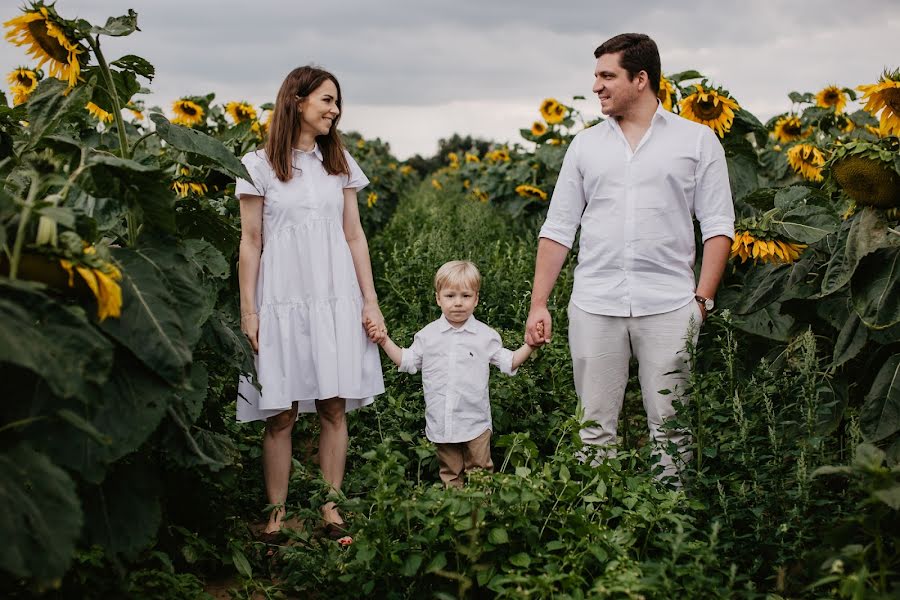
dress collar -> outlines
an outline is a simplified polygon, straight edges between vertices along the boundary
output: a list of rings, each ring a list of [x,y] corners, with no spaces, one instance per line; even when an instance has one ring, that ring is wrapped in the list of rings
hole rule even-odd
[[[316,143],[313,149],[309,151],[303,151],[297,148],[292,149],[294,155],[303,156],[311,156],[313,155],[321,161],[324,161],[324,157],[322,152],[318,144]]]

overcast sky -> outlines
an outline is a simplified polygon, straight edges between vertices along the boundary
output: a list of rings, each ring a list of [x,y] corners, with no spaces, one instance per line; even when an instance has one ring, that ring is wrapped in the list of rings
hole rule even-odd
[[[849,87],[874,82],[884,67],[900,68],[900,4],[895,0],[773,0],[758,3],[711,0],[607,2],[603,1],[463,0],[436,2],[430,0],[324,1],[251,0],[240,2],[166,0],[57,0],[57,11],[66,18],[83,17],[97,24],[134,7],[141,31],[122,39],[104,38],[106,59],[136,53],[152,62],[158,71],[146,103],[168,109],[177,96],[216,93],[218,101],[245,100],[256,104],[271,101],[288,70],[309,62],[331,70],[340,80],[345,98],[341,128],[388,141],[397,157],[436,152],[437,140],[455,132],[504,141],[520,140],[518,132],[538,117],[537,107],[544,97],[556,97],[565,102],[580,94],[589,99],[575,104],[591,117],[600,113],[592,92],[593,48],[613,35],[631,30],[650,34],[660,47],[664,73],[696,68],[730,91],[741,105],[764,120],[789,108],[788,91],[817,91],[830,83]],[[0,42],[0,68],[4,74],[29,62],[21,48]],[[18,15],[16,0],[4,0],[0,16],[3,21]]]

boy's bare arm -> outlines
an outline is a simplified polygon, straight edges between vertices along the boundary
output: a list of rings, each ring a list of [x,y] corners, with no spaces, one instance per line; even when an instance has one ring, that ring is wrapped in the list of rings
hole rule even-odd
[[[513,352],[512,365],[512,370],[516,369],[527,360],[534,350],[535,349],[527,344],[523,344],[522,346]]]
[[[399,367],[402,361],[402,355],[403,351],[387,334],[384,340],[379,344],[391,360]]]

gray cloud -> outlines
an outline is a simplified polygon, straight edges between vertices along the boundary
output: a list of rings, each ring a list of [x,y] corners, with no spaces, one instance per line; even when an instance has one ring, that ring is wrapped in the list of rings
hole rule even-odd
[[[517,113],[548,96],[590,95],[594,46],[621,31],[642,31],[654,36],[660,47],[665,72],[697,68],[730,90],[750,110],[762,118],[789,108],[786,94],[793,89],[812,92],[830,82],[851,86],[874,80],[884,66],[896,66],[900,51],[900,19],[893,0],[835,0],[741,3],[718,0],[619,2],[458,1],[454,3],[402,0],[291,3],[260,0],[240,4],[165,0],[58,0],[57,9],[66,17],[81,16],[97,23],[132,6],[139,14],[140,32],[128,38],[103,40],[108,59],[128,52],[144,56],[158,68],[150,102],[165,105],[180,95],[216,93],[219,100],[243,99],[258,103],[271,100],[284,75],[293,67],[312,62],[332,70],[342,80],[348,122],[363,130],[384,130],[384,124],[350,119],[354,115],[409,114],[412,106],[420,116],[431,110],[434,118],[420,117],[420,146],[438,131],[427,123],[471,123],[473,133],[495,134],[494,125],[505,120],[477,112],[493,105]],[[0,43],[0,67],[6,72],[27,61],[20,49]],[[440,118],[452,111],[471,112],[470,118]],[[15,14],[11,6],[0,17],[9,18]]]

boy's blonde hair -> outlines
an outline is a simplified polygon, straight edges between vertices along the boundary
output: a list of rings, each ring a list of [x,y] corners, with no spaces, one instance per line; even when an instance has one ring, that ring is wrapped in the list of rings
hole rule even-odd
[[[434,279],[434,285],[436,293],[440,293],[443,288],[450,286],[454,286],[479,292],[481,283],[481,275],[475,264],[469,261],[455,260],[443,264],[438,270]]]

